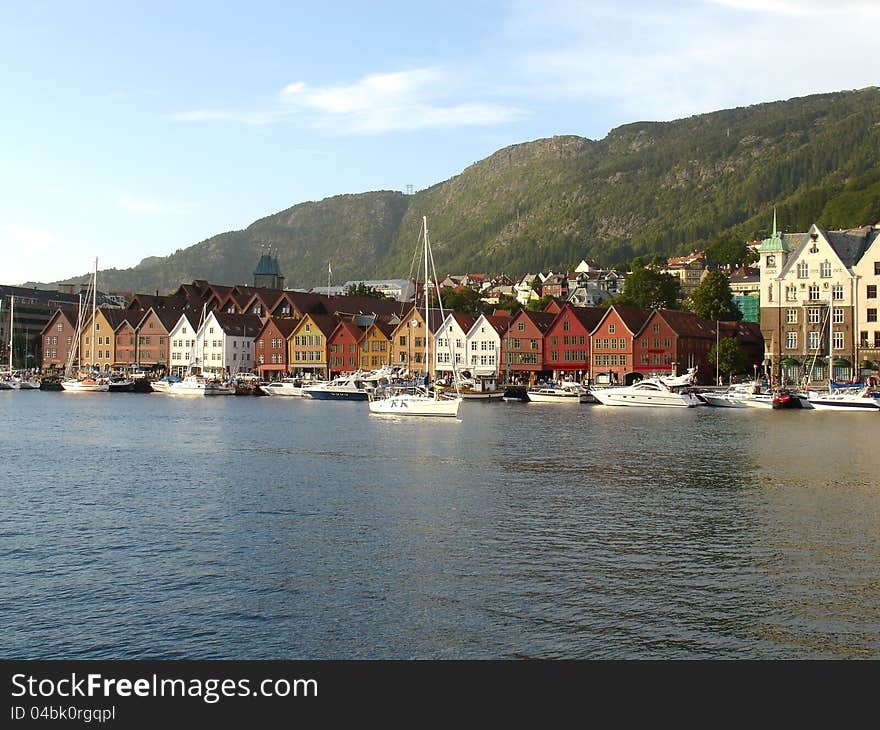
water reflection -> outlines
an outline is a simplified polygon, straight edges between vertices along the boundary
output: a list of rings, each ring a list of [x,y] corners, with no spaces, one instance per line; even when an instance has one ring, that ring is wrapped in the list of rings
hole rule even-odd
[[[41,392],[32,398],[0,398],[0,413],[17,437],[0,440],[0,455],[14,478],[0,487],[0,620],[9,628],[8,655],[34,657],[715,657],[880,656],[879,499],[870,449],[880,434],[880,421],[864,414],[768,413],[697,409],[678,411],[465,403],[463,420],[402,422],[368,417],[365,405],[239,398],[194,401],[148,396],[77,398]],[[24,458],[21,442],[41,457]]]

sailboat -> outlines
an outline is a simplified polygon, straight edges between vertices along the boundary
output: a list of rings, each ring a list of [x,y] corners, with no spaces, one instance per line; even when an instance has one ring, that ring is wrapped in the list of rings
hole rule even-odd
[[[190,354],[190,363],[187,374],[182,380],[171,382],[159,391],[170,395],[187,396],[235,395],[235,386],[225,384],[213,379],[208,379],[204,377],[199,361],[196,357],[197,337],[192,343]],[[206,317],[206,306],[204,304],[197,332],[201,332],[204,326]]]
[[[828,316],[828,327],[829,331],[828,348],[828,392],[808,391],[808,402],[816,410],[875,412],[880,411],[880,399],[873,396],[871,390],[868,386],[864,386],[854,391],[850,389],[842,390],[834,389],[833,384],[833,329],[832,325],[833,317],[833,299],[829,300]]]
[[[436,273],[430,248],[426,216],[423,216],[424,262],[425,282],[424,293],[425,323],[426,330],[424,340],[424,362],[426,371],[424,383],[424,387],[417,389],[413,392],[392,392],[386,395],[370,395],[369,407],[370,413],[399,416],[457,417],[463,399],[457,390],[454,397],[443,394],[435,388],[432,395],[428,389],[430,368],[429,305],[428,297],[429,257],[434,275],[435,290],[439,292]],[[443,313],[441,301],[441,317]],[[459,378],[455,378],[456,386]]]
[[[5,389],[20,390],[35,390],[40,388],[40,383],[35,379],[24,374],[16,374],[13,368],[13,337],[14,315],[14,295],[10,295],[9,339],[8,346],[9,363],[8,364],[8,372],[5,377],[0,378],[0,387],[5,386]]]
[[[82,302],[82,297],[80,297],[78,322],[73,346],[68,359],[66,370],[66,377],[61,382],[62,391],[74,393],[93,392],[109,392],[109,383],[106,379],[97,377],[89,373],[81,377],[77,377],[77,372],[74,368],[74,363],[78,361],[81,368],[80,347],[83,321]],[[91,290],[92,304],[90,352],[94,352],[95,343],[96,315],[96,289],[98,262],[97,257],[95,260],[93,277],[89,289]]]

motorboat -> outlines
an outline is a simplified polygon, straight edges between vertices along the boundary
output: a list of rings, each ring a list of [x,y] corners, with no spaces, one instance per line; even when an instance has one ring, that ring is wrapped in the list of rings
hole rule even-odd
[[[563,383],[559,384],[548,384],[528,389],[527,392],[528,400],[532,402],[543,403],[583,403],[591,401],[592,397],[589,392],[577,383]]]
[[[319,400],[334,400],[365,401],[369,399],[369,394],[373,389],[372,385],[368,386],[361,371],[351,375],[339,377],[331,381],[302,387],[302,396]]]
[[[268,383],[260,384],[259,389],[264,395],[286,397],[303,397],[303,384],[300,379],[284,378],[284,379],[272,381]]]
[[[694,407],[703,403],[687,386],[669,386],[660,378],[646,378],[631,385],[592,389],[591,394],[599,404],[611,406],[666,407]]]
[[[761,380],[756,380],[743,383],[735,384],[724,390],[707,391],[699,393],[698,397],[709,405],[715,407],[744,408],[753,408],[772,409],[774,393],[766,388]]]
[[[129,378],[115,377],[111,377],[109,380],[109,392],[132,392],[134,388],[134,380]]]
[[[108,392],[110,387],[109,379],[100,377],[86,377],[79,379],[66,379],[61,381],[62,391],[74,393],[97,392]]]
[[[809,404],[815,409],[822,410],[874,412],[880,411],[880,398],[876,397],[870,388],[864,385],[861,389],[853,390],[849,389],[843,390],[832,389],[826,392],[808,391]]]
[[[210,380],[201,375],[190,374],[178,382],[171,382],[165,390],[159,392],[164,392],[170,395],[187,396],[198,396],[231,395],[235,395],[235,387],[216,380]]]

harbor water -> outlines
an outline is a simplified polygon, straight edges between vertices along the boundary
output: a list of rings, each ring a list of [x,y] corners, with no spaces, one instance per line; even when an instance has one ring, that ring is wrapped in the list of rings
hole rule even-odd
[[[880,658],[880,433],[880,417],[870,414],[696,408],[665,410],[574,405],[466,402],[458,419],[397,420],[368,415],[367,404],[252,397],[181,399],[158,395],[0,392],[0,621],[3,658],[200,658]]]

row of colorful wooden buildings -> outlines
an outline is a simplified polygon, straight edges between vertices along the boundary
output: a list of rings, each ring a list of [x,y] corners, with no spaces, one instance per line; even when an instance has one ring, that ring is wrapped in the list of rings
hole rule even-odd
[[[169,296],[134,295],[125,309],[97,308],[93,330],[90,312],[80,328],[80,362],[105,370],[151,369],[181,374],[197,363],[205,372],[224,376],[253,371],[266,380],[301,372],[324,378],[348,372],[391,366],[436,376],[467,369],[473,376],[526,381],[559,376],[626,382],[641,374],[681,372],[692,365],[713,378],[714,366],[708,353],[718,337],[736,337],[755,364],[761,362],[764,347],[757,325],[733,322],[716,325],[687,312],[616,306],[606,308],[551,304],[546,311],[499,312],[478,317],[430,310],[426,323],[423,310],[409,303],[367,298],[334,296],[252,287],[220,287],[198,280]],[[77,312],[60,308],[43,329],[43,371],[65,367],[77,330]],[[424,365],[425,338],[430,345],[431,363]]]

